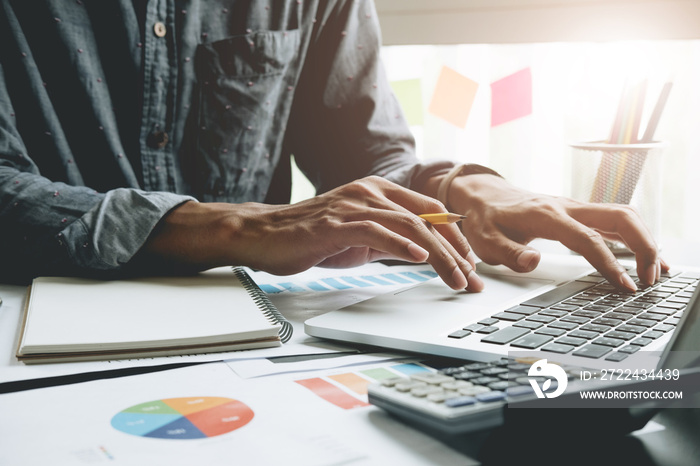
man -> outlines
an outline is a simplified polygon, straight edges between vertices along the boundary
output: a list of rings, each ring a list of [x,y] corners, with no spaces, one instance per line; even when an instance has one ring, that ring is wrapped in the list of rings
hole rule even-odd
[[[2,268],[0,280],[21,282],[42,274],[116,275],[134,273],[158,273],[239,264],[285,275],[316,265],[349,266],[387,257],[429,262],[444,281],[454,289],[482,290],[483,284],[475,272],[472,250],[488,263],[501,263],[521,272],[535,268],[540,254],[526,244],[537,236],[557,240],[586,257],[613,284],[631,291],[636,286],[604,244],[604,237],[624,241],[636,254],[638,275],[644,283],[653,283],[665,267],[652,238],[635,212],[623,206],[585,204],[519,190],[485,167],[444,162],[419,163],[414,155],[412,138],[379,64],[379,28],[372,1],[185,0],[55,1],[31,2],[0,0],[0,207]],[[320,195],[289,206],[291,153]],[[416,215],[446,210],[466,214],[461,233],[455,225],[430,226]]]

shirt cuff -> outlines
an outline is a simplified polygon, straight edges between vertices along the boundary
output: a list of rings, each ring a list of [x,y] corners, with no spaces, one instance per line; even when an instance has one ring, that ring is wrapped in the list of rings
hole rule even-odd
[[[87,270],[97,270],[110,271],[119,269],[129,262],[144,244],[152,231],[161,219],[174,208],[188,201],[196,201],[194,198],[165,192],[149,192],[132,189],[120,188],[108,192],[102,201],[59,234],[59,239],[67,249],[73,263],[80,268]]]

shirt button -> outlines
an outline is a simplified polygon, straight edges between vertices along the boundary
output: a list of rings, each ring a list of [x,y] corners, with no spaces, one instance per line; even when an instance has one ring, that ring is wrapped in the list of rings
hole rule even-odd
[[[158,37],[164,37],[166,34],[166,26],[161,22],[156,22],[153,27],[154,30],[154,34]]]
[[[154,149],[160,149],[164,148],[167,144],[169,140],[168,133],[161,131],[154,131],[148,135],[147,142],[148,146]]]

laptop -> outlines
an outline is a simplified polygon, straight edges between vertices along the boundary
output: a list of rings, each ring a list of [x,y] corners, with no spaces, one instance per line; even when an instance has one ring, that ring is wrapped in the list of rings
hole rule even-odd
[[[477,265],[477,271],[487,287],[479,294],[451,290],[438,278],[309,319],[305,323],[305,332],[311,336],[411,352],[485,362],[514,353],[533,350],[546,353],[571,365],[598,368],[627,364],[640,349],[647,355],[661,352],[670,339],[700,280],[700,268],[665,273],[660,282],[650,287],[642,285],[631,266],[628,271],[640,288],[636,293],[621,292],[613,287],[579,255],[544,255],[538,269],[521,275],[501,266]]]

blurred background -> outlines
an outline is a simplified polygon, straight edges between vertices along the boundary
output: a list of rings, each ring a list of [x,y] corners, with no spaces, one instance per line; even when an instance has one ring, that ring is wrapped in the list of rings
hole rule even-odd
[[[646,98],[640,114],[642,132],[666,81],[674,83],[653,139],[667,143],[657,168],[661,186],[658,236],[664,241],[700,239],[700,105],[700,0],[375,0],[383,35],[382,57],[390,80],[416,139],[418,154],[421,159],[446,158],[489,165],[519,187],[550,194],[572,196],[572,180],[578,175],[572,170],[573,142],[606,140],[609,136],[624,88],[632,83],[646,81]],[[293,202],[313,195],[313,189],[297,170],[294,179]]]

